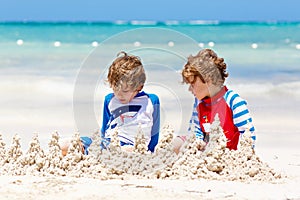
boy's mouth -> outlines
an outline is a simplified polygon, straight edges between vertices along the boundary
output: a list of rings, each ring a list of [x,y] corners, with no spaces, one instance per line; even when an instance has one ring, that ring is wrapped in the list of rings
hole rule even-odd
[[[122,103],[126,103],[126,99],[120,99],[118,100]]]

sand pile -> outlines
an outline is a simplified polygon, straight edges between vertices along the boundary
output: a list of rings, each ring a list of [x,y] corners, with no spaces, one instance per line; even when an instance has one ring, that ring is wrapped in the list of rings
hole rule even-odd
[[[201,178],[217,180],[248,181],[256,180],[261,181],[274,181],[283,178],[281,174],[276,172],[260,159],[251,147],[252,143],[249,133],[245,133],[241,139],[239,150],[231,151],[226,148],[226,138],[223,133],[218,119],[216,119],[212,125],[209,144],[205,145],[203,141],[196,140],[194,135],[190,136],[181,149],[178,155],[173,152],[171,143],[174,133],[173,129],[168,126],[164,127],[162,131],[160,140],[155,152],[151,153],[147,151],[144,135],[141,130],[138,132],[133,152],[123,151],[120,146],[116,130],[108,150],[100,150],[99,146],[101,139],[98,132],[93,133],[93,142],[89,151],[89,155],[83,155],[81,152],[79,133],[75,133],[66,156],[62,156],[59,144],[59,135],[57,132],[53,133],[49,145],[47,153],[41,148],[37,134],[34,135],[27,151],[23,154],[20,144],[20,138],[17,134],[13,138],[11,146],[7,148],[0,133],[0,174],[11,175],[27,175],[48,176],[52,175],[61,176],[84,177],[103,179],[125,179],[131,177],[158,179],[197,179]]]

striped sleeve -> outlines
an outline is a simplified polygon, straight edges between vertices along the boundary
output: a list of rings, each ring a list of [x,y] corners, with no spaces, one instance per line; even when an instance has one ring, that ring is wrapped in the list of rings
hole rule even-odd
[[[230,107],[233,113],[233,121],[235,125],[238,129],[241,134],[242,134],[248,129],[250,130],[252,139],[255,141],[256,140],[255,129],[254,124],[253,126],[252,118],[247,107],[247,102],[238,95],[238,94],[231,90],[230,90],[228,91],[227,91],[224,97],[228,106]]]
[[[156,146],[158,143],[159,138],[160,122],[160,102],[158,96],[154,94],[148,94],[149,97],[153,105],[154,110],[152,115],[153,117],[153,125],[151,131],[151,139],[148,145],[148,149],[153,153]]]
[[[189,122],[189,126],[188,130],[189,134],[192,133],[194,133],[195,134],[197,139],[201,139],[202,140],[204,139],[204,135],[200,127],[200,124],[198,116],[197,107],[199,103],[199,99],[198,101],[195,97],[195,101],[193,106],[192,115]]]
[[[105,137],[105,133],[108,128],[109,121],[111,117],[111,114],[108,107],[109,103],[113,97],[114,95],[115,94],[111,93],[107,95],[106,95],[104,100],[103,107],[103,111],[102,124],[101,133],[101,137]]]

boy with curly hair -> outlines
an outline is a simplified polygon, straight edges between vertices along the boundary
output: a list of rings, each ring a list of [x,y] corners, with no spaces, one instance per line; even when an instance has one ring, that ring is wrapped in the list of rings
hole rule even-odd
[[[129,55],[124,52],[120,52],[109,68],[107,80],[114,93],[107,94],[104,102],[103,115],[103,119],[101,132],[103,140],[101,145],[103,149],[108,145],[113,132],[117,129],[121,147],[124,149],[131,151],[133,148],[135,141],[135,137],[140,127],[146,138],[149,150],[153,152],[158,142],[160,125],[160,105],[159,98],[154,94],[149,94],[143,91],[142,90],[146,79],[146,75],[141,61],[139,57],[133,55]]]
[[[144,134],[149,151],[154,152],[156,146],[159,138],[160,122],[160,104],[158,96],[154,94],[149,94],[143,91],[142,92],[146,79],[145,70],[139,57],[133,55],[129,55],[125,52],[121,51],[117,56],[117,57],[110,66],[107,78],[110,88],[112,88],[113,92],[105,96],[103,111],[103,119],[101,131],[101,136],[102,140],[100,145],[101,149],[105,149],[109,147],[110,141],[113,134],[116,130],[118,132],[118,136],[122,150],[129,151],[133,151],[135,142],[135,138],[140,128]],[[88,149],[92,142],[91,137],[80,137],[82,150],[84,154],[88,154]],[[63,140],[60,145],[63,155],[66,155],[70,144],[70,140]]]
[[[189,127],[189,131],[193,131],[197,138],[208,142],[209,140],[210,126],[216,114],[218,114],[220,121],[222,127],[225,135],[228,140],[227,144],[227,148],[235,150],[237,149],[240,135],[244,133],[248,128],[252,134],[253,143],[256,140],[255,129],[252,123],[252,119],[249,113],[246,101],[241,98],[237,93],[232,90],[228,89],[226,85],[224,85],[225,80],[228,76],[226,70],[227,66],[223,58],[220,58],[212,49],[203,49],[195,56],[190,56],[182,71],[183,82],[189,84],[189,90],[195,97],[195,101]],[[174,150],[177,154],[187,136],[179,136],[173,139]]]

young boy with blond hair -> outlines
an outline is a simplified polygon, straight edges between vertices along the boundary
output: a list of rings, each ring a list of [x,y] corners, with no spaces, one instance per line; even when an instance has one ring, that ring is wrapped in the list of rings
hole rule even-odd
[[[113,91],[113,93],[106,95],[104,103],[103,114],[103,119],[101,131],[102,137],[104,139],[101,145],[104,149],[109,143],[113,132],[117,129],[120,142],[120,145],[125,149],[132,149],[135,142],[135,138],[140,128],[144,134],[148,145],[148,150],[153,152],[158,142],[160,125],[160,105],[159,98],[154,94],[149,94],[143,91],[142,92],[146,79],[145,70],[139,57],[133,55],[129,55],[124,52],[120,52],[109,68],[107,79],[109,84]]]
[[[101,136],[102,140],[100,145],[101,149],[105,149],[109,147],[110,141],[113,133],[117,131],[121,147],[124,151],[132,151],[135,143],[135,138],[139,130],[142,130],[148,145],[148,150],[154,152],[156,146],[159,138],[160,122],[160,104],[158,96],[154,94],[149,94],[143,91],[142,92],[146,79],[146,74],[140,58],[122,51],[117,56],[117,57],[109,67],[107,78],[110,88],[112,88],[113,92],[105,96],[103,108],[103,119],[101,131]],[[83,153],[88,154],[88,148],[92,142],[91,138],[87,137],[81,137],[81,141]],[[61,147],[64,156],[66,155],[68,148],[68,143],[64,143]]]

